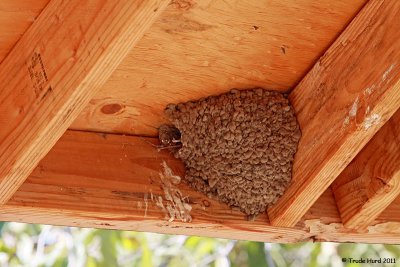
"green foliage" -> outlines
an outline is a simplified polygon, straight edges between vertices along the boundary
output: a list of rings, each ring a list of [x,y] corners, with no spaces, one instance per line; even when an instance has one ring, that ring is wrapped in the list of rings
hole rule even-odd
[[[93,229],[83,229],[42,225],[34,225],[15,223],[0,223],[0,266],[67,267],[78,267],[82,266],[93,267],[124,266],[143,267],[162,266],[168,267],[195,266],[201,267],[205,266],[220,267],[230,266],[235,267],[272,267],[276,266],[281,267],[313,266],[318,267],[340,266],[353,267],[366,265],[343,263],[341,258],[391,258],[400,259],[400,246],[390,245],[318,243],[276,244],[198,237],[192,236],[166,235],[128,231],[117,231]],[[387,266],[397,266],[393,264]]]
[[[117,252],[116,247],[115,245],[111,245],[109,244],[114,244],[119,241],[121,237],[120,233],[116,231],[102,230],[97,230],[96,233],[100,238],[101,240],[101,249],[100,249],[102,256],[102,261],[99,262],[98,266],[101,267],[116,266],[118,265],[117,256]]]
[[[256,242],[247,242],[246,247],[247,252],[248,256],[248,266],[250,267],[254,267],[267,266],[266,257],[264,246],[264,243]]]

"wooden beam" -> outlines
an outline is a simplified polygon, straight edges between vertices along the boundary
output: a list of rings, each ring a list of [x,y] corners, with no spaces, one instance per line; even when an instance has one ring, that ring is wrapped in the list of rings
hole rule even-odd
[[[355,229],[364,229],[378,217],[400,194],[400,109],[380,130],[341,174],[335,181],[332,186],[334,194],[343,223],[347,227]]]
[[[400,41],[400,29],[398,21],[400,14],[400,2],[394,1],[371,0],[362,10],[291,94],[290,99],[296,111],[302,134],[294,164],[292,183],[286,192],[268,212],[273,225],[290,227],[295,225],[318,198],[329,186],[378,130],[392,115],[400,105]]]
[[[0,125],[0,204],[4,204],[20,186],[37,164],[55,143],[107,79],[125,56],[143,35],[156,18],[168,4],[169,0],[151,0],[147,1],[135,0],[108,1],[102,0],[86,1],[74,0],[68,1],[52,0],[10,53],[0,66]]]
[[[378,218],[365,234],[343,228],[331,190],[327,190],[296,227],[286,228],[271,226],[265,213],[252,221],[247,221],[244,214],[202,194],[193,190],[183,182],[176,186],[191,207],[190,214],[192,222],[183,222],[177,219],[170,222],[157,200],[162,197],[163,204],[167,204],[166,195],[159,174],[163,169],[161,165],[164,160],[175,174],[183,176],[183,164],[166,151],[158,151],[155,146],[158,142],[153,138],[147,138],[68,131],[64,135],[7,204],[0,211],[0,221],[16,221],[21,222],[142,231],[175,234],[193,235],[283,243],[312,240],[346,242],[371,242],[400,243],[400,205],[392,207],[390,220],[383,221]]]

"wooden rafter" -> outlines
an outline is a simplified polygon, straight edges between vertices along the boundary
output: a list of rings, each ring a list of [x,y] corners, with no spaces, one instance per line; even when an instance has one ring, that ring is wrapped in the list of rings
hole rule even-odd
[[[262,214],[253,221],[247,221],[244,214],[204,195],[195,191],[183,183],[178,185],[184,197],[187,196],[191,209],[192,222],[182,222],[177,219],[170,222],[156,200],[162,197],[165,206],[165,195],[159,174],[163,170],[161,163],[165,160],[175,174],[182,175],[184,170],[182,163],[165,150],[159,151],[155,146],[157,139],[126,136],[68,131],[38,166],[9,202],[0,211],[0,221],[18,221],[22,222],[113,229],[119,229],[165,233],[193,235],[275,242],[291,242],[313,240],[326,241],[379,242],[400,243],[400,206],[396,204],[389,208],[391,213],[390,220],[377,218],[371,227],[363,234],[343,228],[331,191],[327,190],[305,215],[299,224],[292,228],[275,227],[269,224],[266,214]]]
[[[46,157],[35,167],[97,91],[169,2],[165,0],[138,1],[112,1],[98,0],[89,2],[52,0],[47,7],[0,66],[0,85],[4,88],[0,93],[0,121],[4,127],[0,131],[0,204],[4,204],[0,210],[0,220],[117,229],[209,236],[275,242],[291,242],[309,240],[400,243],[400,209],[397,144],[394,140],[399,130],[395,122],[399,120],[398,113],[389,121],[340,176],[333,188],[341,216],[338,212],[332,192],[329,186],[356,155],[400,106],[400,45],[396,41],[400,36],[397,25],[400,3],[393,1],[371,0],[357,17],[289,96],[297,112],[303,135],[295,161],[293,183],[276,205],[263,214],[254,221],[246,221],[244,215],[181,184],[178,188],[189,201],[193,222],[183,222],[168,217],[159,200],[167,201],[159,175],[163,160],[179,175],[183,176],[183,164],[166,152],[156,150],[157,139],[68,131]],[[160,40],[175,38],[162,20],[156,34]],[[101,107],[105,114],[118,113],[124,106],[112,103]],[[363,183],[348,183],[348,179],[358,177],[354,169],[365,168]],[[380,164],[371,152],[386,154],[390,161]],[[348,202],[348,189],[361,196]],[[12,198],[12,196],[33,169],[33,173]],[[225,83],[221,83],[212,92],[225,89]],[[154,134],[154,125],[150,124],[148,133]],[[393,141],[382,145],[381,141],[389,138]],[[173,19],[188,19],[181,14]],[[235,71],[242,71],[242,67],[235,65]],[[158,103],[158,113],[165,105]],[[165,91],[169,102],[171,91]],[[286,45],[281,52],[286,55]],[[218,69],[226,72],[224,65]]]
[[[302,134],[294,164],[292,183],[286,192],[273,207],[267,210],[273,225],[291,227],[296,224],[318,198],[328,187],[379,129],[393,114],[400,105],[400,42],[400,35],[398,19],[400,15],[400,1],[391,1],[371,0],[362,10],[343,33],[328,50],[290,95],[290,99],[296,110]]]
[[[0,66],[0,120],[1,124],[0,135],[0,204],[4,204],[25,180],[37,164],[61,136],[111,74],[125,56],[168,4],[169,0],[151,0],[147,1],[135,0],[107,1],[103,0],[91,1],[70,0],[72,1],[52,0],[10,53]]]
[[[346,227],[357,229],[365,229],[399,196],[400,192],[400,109],[379,131],[335,181],[332,186],[333,191],[342,220]]]

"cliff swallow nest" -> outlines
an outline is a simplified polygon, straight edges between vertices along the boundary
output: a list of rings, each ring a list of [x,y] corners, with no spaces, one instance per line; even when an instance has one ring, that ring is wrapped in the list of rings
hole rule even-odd
[[[185,181],[194,188],[233,207],[237,207],[247,215],[254,216],[264,211],[270,205],[274,204],[284,192],[291,180],[292,166],[294,157],[301,134],[294,111],[286,96],[281,93],[258,88],[250,90],[233,90],[228,93],[185,103],[167,105],[165,113],[173,125],[164,125],[160,127],[159,136],[162,145],[174,148],[175,156],[181,159],[186,165]]]

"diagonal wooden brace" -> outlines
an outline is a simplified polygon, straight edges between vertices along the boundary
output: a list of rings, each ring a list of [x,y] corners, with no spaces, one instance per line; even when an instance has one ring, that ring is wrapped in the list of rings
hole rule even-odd
[[[400,37],[400,25],[398,21],[400,14],[400,2],[394,1],[371,0],[364,8],[289,96],[296,111],[302,132],[302,136],[294,163],[292,184],[275,205],[267,211],[272,224],[277,226],[288,227],[294,226],[319,197],[339,175],[364,146],[395,112],[400,106]]]
[[[87,1],[73,0],[52,0],[29,29],[23,36],[0,66],[0,163],[0,204],[6,203],[40,161],[53,146],[122,60],[144,34],[149,27],[162,12],[169,2],[168,0],[120,0],[116,1],[96,0]]]

